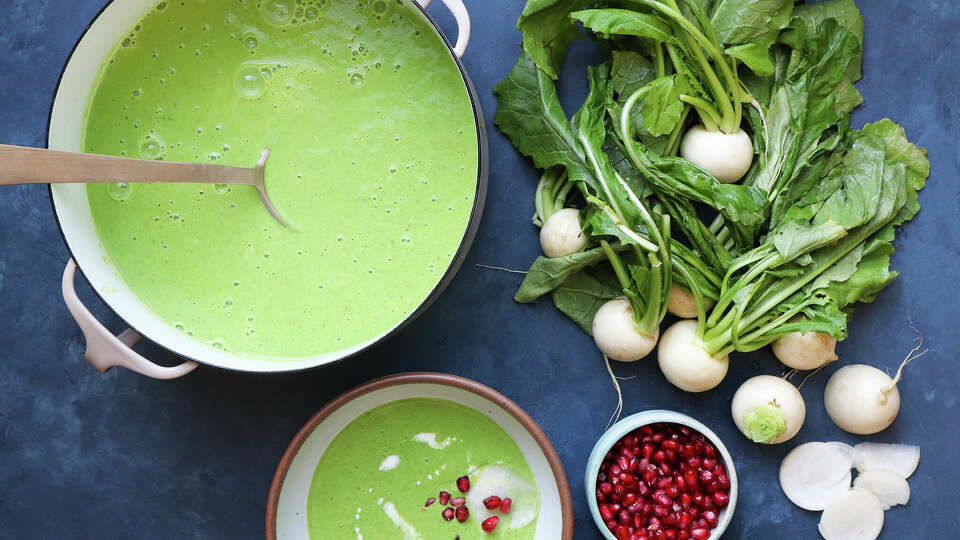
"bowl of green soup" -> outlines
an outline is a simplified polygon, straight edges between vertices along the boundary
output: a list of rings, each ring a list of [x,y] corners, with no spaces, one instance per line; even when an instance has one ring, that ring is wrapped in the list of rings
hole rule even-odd
[[[469,35],[469,23],[461,0],[447,0],[461,28],[457,46],[450,45],[421,5],[411,0],[112,0],[89,26],[66,64],[51,108],[48,148],[150,159],[253,166],[264,148],[272,150],[265,177],[272,201],[296,228],[284,228],[267,213],[254,190],[244,186],[131,183],[51,186],[51,201],[65,241],[77,266],[99,297],[132,329],[120,341],[105,333],[75,297],[70,267],[63,283],[69,307],[92,343],[99,331],[101,344],[88,357],[113,356],[99,366],[124,365],[149,373],[143,358],[135,365],[121,361],[136,354],[124,349],[139,334],[190,361],[241,371],[274,372],[308,369],[352,356],[398,330],[424,310],[448,284],[466,256],[482,212],[487,177],[485,129],[477,97],[459,59]]]
[[[296,435],[280,462],[271,487],[267,506],[266,531],[267,539],[436,539],[570,540],[573,535],[573,513],[570,489],[559,457],[542,430],[521,408],[497,391],[471,380],[438,373],[408,373],[377,379],[350,390],[323,407]]]

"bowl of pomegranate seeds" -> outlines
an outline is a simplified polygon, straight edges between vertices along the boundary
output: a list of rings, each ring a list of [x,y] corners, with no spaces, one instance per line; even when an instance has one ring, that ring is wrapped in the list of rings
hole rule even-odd
[[[736,505],[738,484],[732,458],[720,439],[706,426],[687,415],[667,410],[653,410],[635,414],[619,421],[603,435],[591,453],[586,470],[586,492],[594,522],[608,540],[651,540],[655,539],[696,540],[718,539],[728,526]]]
[[[572,496],[559,456],[541,429],[521,408],[497,391],[471,380],[440,373],[407,373],[382,378],[361,385],[334,399],[309,420],[293,440],[280,462],[270,491],[267,510],[267,539],[422,538],[457,540],[573,540]]]

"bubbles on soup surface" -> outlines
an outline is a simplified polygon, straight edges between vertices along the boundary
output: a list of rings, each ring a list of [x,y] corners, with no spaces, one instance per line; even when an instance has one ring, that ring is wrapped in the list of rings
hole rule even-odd
[[[291,23],[294,12],[292,0],[263,0],[260,5],[260,12],[264,19],[269,23],[276,26],[283,26]]]
[[[241,97],[248,99],[256,99],[262,96],[266,90],[266,81],[261,71],[260,67],[248,64],[242,66],[237,72],[234,82],[235,89]]]
[[[123,182],[118,183],[112,183],[108,184],[107,189],[108,196],[114,200],[122,202],[128,199],[131,194],[131,188],[130,184]]]

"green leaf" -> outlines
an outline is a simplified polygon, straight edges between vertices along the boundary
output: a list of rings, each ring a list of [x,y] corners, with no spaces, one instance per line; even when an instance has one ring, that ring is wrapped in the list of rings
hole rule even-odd
[[[636,90],[652,81],[656,78],[656,68],[650,60],[642,54],[633,51],[613,50],[611,54],[612,61],[610,86],[616,94],[628,96]]]
[[[753,41],[771,34],[775,37],[777,33],[789,23],[793,7],[794,0],[720,0],[715,9],[711,18],[712,25],[719,41],[724,44],[741,44]]]
[[[557,96],[555,83],[545,72],[537,67],[528,55],[522,53],[515,66],[504,80],[494,86],[494,92],[499,98],[498,108],[493,120],[503,133],[508,136],[521,153],[532,158],[536,166],[543,169],[558,165],[565,167],[571,180],[581,181],[592,176],[589,167],[585,164],[582,150]]]
[[[668,23],[655,15],[623,9],[594,9],[575,12],[570,15],[572,19],[582,22],[584,26],[595,32],[607,35],[627,35],[646,38],[659,42],[665,42],[673,40],[673,31]]]
[[[583,36],[575,21],[571,20],[568,14],[597,4],[597,0],[528,0],[516,26],[523,34],[523,48],[537,66],[553,79],[557,78],[570,44]]]
[[[639,105],[645,131],[650,134],[656,136],[670,134],[680,121],[684,110],[684,104],[680,99],[681,90],[676,74],[656,79],[646,86],[647,90],[642,97],[642,101]]]
[[[561,257],[551,258],[542,256],[537,258],[527,273],[520,287],[515,295],[515,300],[520,303],[529,303],[554,290],[573,274],[587,267],[592,266],[608,258],[601,247]]]
[[[553,292],[552,296],[555,306],[581,327],[584,332],[592,335],[592,323],[597,311],[608,300],[622,295],[620,285],[613,271],[607,266],[598,266],[593,268],[588,268],[572,275],[567,279]]]
[[[724,53],[741,61],[755,73],[762,76],[768,76],[773,74],[774,70],[774,66],[769,53],[770,43],[749,42],[744,44],[733,46],[724,50]]]

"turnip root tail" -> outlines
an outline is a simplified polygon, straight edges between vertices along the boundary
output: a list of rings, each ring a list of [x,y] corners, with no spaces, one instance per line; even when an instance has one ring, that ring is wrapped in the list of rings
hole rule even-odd
[[[927,353],[929,349],[919,350],[923,347],[924,341],[924,336],[917,328],[910,325],[918,335],[913,341],[918,342],[916,346],[911,349],[906,357],[901,363],[898,368],[895,375],[892,380],[891,384],[881,389],[881,402],[885,402],[887,394],[899,383],[902,378],[903,369],[911,362]]]
[[[609,358],[605,355],[603,355],[607,370],[611,378],[618,397],[618,402],[616,407],[607,424],[605,429],[609,429],[612,424],[618,421],[623,408],[623,400],[621,387],[618,379],[613,372]]]

